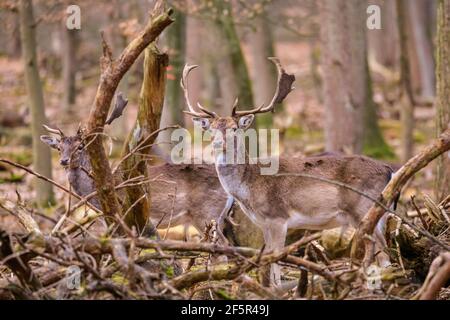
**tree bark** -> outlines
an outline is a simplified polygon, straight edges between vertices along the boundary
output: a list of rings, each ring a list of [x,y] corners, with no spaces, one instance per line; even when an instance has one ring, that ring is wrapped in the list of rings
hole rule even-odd
[[[322,0],[322,6],[323,10],[322,39],[324,98],[324,103],[326,111],[325,122],[325,130],[326,150],[350,153],[361,153],[363,145],[363,120],[364,110],[367,99],[367,82],[365,27],[365,7],[363,2],[354,0],[347,1],[343,0]]]
[[[436,114],[436,126],[437,136],[450,127],[450,0],[440,0],[438,4],[438,23],[436,57],[436,75],[437,81]],[[435,196],[438,201],[442,200],[446,196],[450,193],[450,154],[446,154],[438,158],[437,165],[435,185]]]
[[[35,22],[33,14],[33,8],[31,0],[21,0],[19,8],[20,16],[20,26],[21,42],[23,59],[25,66],[25,79],[28,96],[28,102],[31,113],[31,121],[33,145],[33,168],[39,173],[49,178],[52,176],[50,149],[40,141],[40,136],[46,133],[45,132],[42,125],[47,123],[45,112],[44,101],[41,82],[38,71],[37,60],[35,32]],[[36,201],[39,205],[47,205],[54,201],[52,185],[39,179],[35,179]]]
[[[124,181],[133,178],[140,176],[147,177],[147,162],[151,147],[156,137],[156,135],[149,139],[150,134],[159,128],[164,101],[166,78],[166,68],[168,64],[168,58],[167,54],[161,53],[153,42],[145,51],[144,66],[144,76],[139,99],[139,108],[136,122],[125,143],[122,155],[123,158],[139,145],[139,151],[135,152],[124,161],[121,166],[122,177]],[[136,226],[138,231],[142,231],[149,221],[150,207],[150,189],[144,185],[140,186],[134,186],[126,188],[126,196],[123,205],[122,211],[129,210],[128,214],[124,219],[128,226]]]

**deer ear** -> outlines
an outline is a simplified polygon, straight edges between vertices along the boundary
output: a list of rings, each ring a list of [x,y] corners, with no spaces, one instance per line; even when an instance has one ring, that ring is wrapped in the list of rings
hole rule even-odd
[[[200,127],[204,130],[208,130],[210,126],[210,120],[207,118],[201,118],[195,117],[197,118],[193,118],[194,125],[202,126]]]
[[[249,115],[242,116],[239,120],[238,124],[240,129],[244,129],[244,130],[248,128],[252,123],[254,119],[254,115],[253,114],[249,114]]]
[[[52,136],[45,135],[41,135],[40,138],[41,141],[46,144],[50,147],[55,149],[59,149],[59,140],[56,138]]]

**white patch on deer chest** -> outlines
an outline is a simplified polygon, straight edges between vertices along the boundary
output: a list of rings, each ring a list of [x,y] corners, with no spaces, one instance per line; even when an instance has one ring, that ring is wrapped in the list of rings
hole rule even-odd
[[[222,186],[228,194],[239,200],[249,199],[249,189],[247,185],[243,183],[240,182],[239,179],[234,178],[230,175],[223,175],[219,174],[218,176],[220,182]]]

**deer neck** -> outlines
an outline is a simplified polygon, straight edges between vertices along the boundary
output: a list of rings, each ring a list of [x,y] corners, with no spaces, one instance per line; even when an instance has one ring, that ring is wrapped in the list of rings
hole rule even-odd
[[[220,182],[225,191],[230,195],[237,199],[242,199],[248,196],[249,189],[244,179],[248,176],[251,170],[250,166],[248,163],[249,158],[247,153],[245,153],[245,163],[241,164],[233,163],[229,163],[226,158],[226,154],[223,150],[215,152],[215,166],[218,176]]]
[[[89,159],[87,155],[82,153],[76,161],[64,170],[66,170],[67,177],[72,188],[75,193],[82,197],[84,197],[90,194],[96,190],[94,182],[90,175],[91,169],[91,165]],[[89,201],[92,205],[100,209],[100,204],[97,197],[92,197]]]

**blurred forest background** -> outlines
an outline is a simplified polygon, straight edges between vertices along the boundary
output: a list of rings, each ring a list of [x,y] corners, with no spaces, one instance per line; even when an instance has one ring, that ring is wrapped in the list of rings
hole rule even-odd
[[[191,75],[189,92],[192,103],[198,102],[222,115],[229,115],[236,97],[244,108],[267,104],[273,95],[277,80],[276,69],[267,57],[278,57],[288,73],[296,75],[295,89],[273,114],[261,116],[257,121],[257,128],[276,128],[280,130],[281,152],[285,155],[311,155],[326,151],[365,155],[383,160],[397,169],[450,126],[450,0],[216,0],[166,0],[165,5],[172,8],[174,21],[157,39],[158,50],[168,53],[168,64],[165,71],[164,107],[154,111],[154,130],[176,124],[192,130],[192,122],[181,112],[186,109],[180,79],[185,63],[201,66]],[[0,159],[8,159],[25,167],[0,162],[0,201],[16,199],[20,211],[22,202],[39,208],[33,214],[54,224],[63,215],[70,200],[66,193],[24,171],[27,167],[67,187],[68,181],[58,156],[39,140],[44,124],[59,128],[69,135],[75,134],[79,125],[87,122],[102,74],[100,56],[109,57],[101,38],[109,45],[113,57],[117,57],[146,25],[155,1],[139,0],[85,1],[47,0],[0,0]],[[448,242],[448,208],[450,189],[450,158],[447,153],[419,172],[402,191],[401,214],[421,222],[424,228]],[[104,130],[112,138],[111,159],[117,162],[135,124],[138,109],[143,103],[145,76],[144,55],[141,55],[121,80],[117,91],[123,92],[129,101],[125,114]],[[153,149],[160,162],[167,160],[170,149],[170,129],[160,133]],[[74,3],[80,8],[81,29],[66,29],[67,8]],[[2,210],[0,214],[0,230],[16,231],[19,226],[14,216]],[[424,211],[437,226],[434,230],[421,218]],[[423,256],[436,256],[428,246],[412,262]],[[420,272],[423,279],[431,262],[431,257]],[[406,271],[398,248],[404,276]],[[379,13],[381,28],[376,28]],[[413,196],[419,199],[417,208]],[[448,289],[443,297],[448,298]]]

